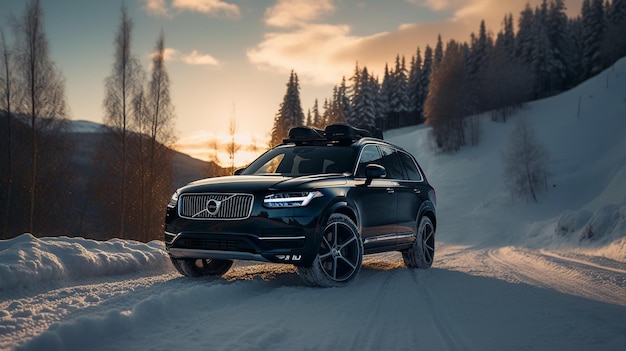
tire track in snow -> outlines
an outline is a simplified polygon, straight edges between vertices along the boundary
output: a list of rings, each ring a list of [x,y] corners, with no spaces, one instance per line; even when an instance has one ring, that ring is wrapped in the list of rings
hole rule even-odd
[[[626,269],[622,269],[610,267],[586,261],[579,259],[563,256],[559,254],[543,249],[539,251],[542,255],[551,257],[558,260],[565,261],[583,266],[591,267],[603,270],[605,270],[617,273],[626,274]]]
[[[556,258],[552,256],[512,247],[506,247],[488,250],[488,255],[490,262],[485,263],[493,266],[495,271],[499,271],[499,275],[515,282],[520,282],[544,288],[552,288],[561,292],[605,302],[626,306],[626,276],[605,267],[597,267],[593,264],[588,263],[584,264],[571,260]]]
[[[429,314],[433,321],[435,326],[446,346],[446,350],[456,351],[457,350],[468,350],[467,344],[460,341],[461,338],[457,336],[454,330],[449,326],[453,324],[445,318],[440,311],[442,309],[437,304],[431,293],[430,288],[424,285],[417,276],[419,271],[415,270],[410,275],[418,292],[418,298],[424,302]]]

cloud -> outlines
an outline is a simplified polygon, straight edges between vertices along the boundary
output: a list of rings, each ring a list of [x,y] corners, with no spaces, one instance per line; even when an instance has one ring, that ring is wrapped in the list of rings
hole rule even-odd
[[[173,0],[172,7],[182,10],[184,10],[204,13],[212,16],[225,15],[231,17],[238,17],[240,14],[239,6],[219,0]]]
[[[266,34],[264,39],[257,47],[247,50],[247,54],[249,61],[266,70],[274,70],[280,72],[289,72],[292,68],[297,72],[301,80],[314,84],[325,84],[338,81],[345,70],[355,63],[351,60],[347,62],[341,62],[335,59],[338,53],[347,46],[354,46],[359,39],[349,35],[349,26],[319,25],[308,25],[291,32],[281,33],[274,32]]]
[[[268,8],[265,14],[265,23],[270,26],[282,28],[298,27],[315,20],[319,18],[323,15],[334,11],[335,7],[332,0],[280,0],[272,7]]]
[[[158,16],[169,17],[167,5],[166,6],[165,0],[142,0],[144,3],[144,7],[147,13],[154,16]]]
[[[189,54],[181,56],[180,61],[190,65],[200,65],[219,66],[219,61],[212,56],[208,54],[201,54],[194,50]]]
[[[196,50],[192,50],[191,53],[186,54],[182,53],[178,50],[171,48],[165,48],[164,53],[164,57],[165,61],[170,62],[182,62],[189,65],[198,65],[215,66],[219,66],[221,62],[209,54],[201,54]],[[152,57],[155,53],[152,53],[148,56]]]
[[[180,11],[200,12],[215,17],[222,15],[228,17],[239,17],[240,11],[238,6],[221,0],[175,0],[171,1],[171,7],[167,5],[166,0],[141,0],[144,4],[144,8],[147,13],[153,16],[172,18],[171,8]]]
[[[175,61],[178,55],[179,55],[179,51],[175,49],[171,48],[165,48],[164,51],[164,59],[166,62],[169,61]]]

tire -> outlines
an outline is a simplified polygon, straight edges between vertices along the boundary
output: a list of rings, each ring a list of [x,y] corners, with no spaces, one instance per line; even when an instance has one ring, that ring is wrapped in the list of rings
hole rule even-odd
[[[355,224],[348,216],[341,214],[332,214],[329,219],[325,228],[322,234],[322,238],[319,250],[311,266],[309,267],[298,267],[298,271],[300,276],[305,283],[311,286],[324,287],[335,287],[344,286],[350,283],[358,274],[361,268],[363,257],[363,243],[359,232]]]
[[[416,239],[411,248],[402,252],[403,259],[407,267],[412,268],[431,268],[434,259],[435,249],[435,229],[429,217],[423,216],[419,222]]]
[[[190,277],[213,276],[221,276],[229,270],[233,264],[232,260],[197,259],[181,259],[171,258],[173,265],[180,274]]]

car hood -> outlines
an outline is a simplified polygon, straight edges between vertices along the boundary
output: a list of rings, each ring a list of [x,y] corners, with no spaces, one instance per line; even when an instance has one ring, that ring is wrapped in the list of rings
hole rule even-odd
[[[335,186],[346,184],[346,176],[341,174],[322,174],[320,175],[315,175],[296,177],[274,176],[260,176],[244,175],[209,178],[200,180],[190,183],[179,190],[180,193],[210,192],[251,193],[262,191],[264,190],[277,191],[301,188],[305,189],[312,188]]]

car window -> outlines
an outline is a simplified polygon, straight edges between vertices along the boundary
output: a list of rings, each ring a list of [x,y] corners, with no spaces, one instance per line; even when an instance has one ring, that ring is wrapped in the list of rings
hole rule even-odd
[[[357,177],[366,178],[365,169],[368,164],[374,164],[383,165],[382,160],[380,153],[378,149],[375,145],[368,145],[363,148],[361,153],[358,165],[357,172]]]
[[[349,172],[353,169],[356,149],[351,147],[331,146],[295,146],[293,147],[278,147],[267,152],[251,163],[241,174],[252,175],[266,175],[277,174],[289,176],[298,176],[328,173],[340,173]]]
[[[402,161],[405,170],[406,180],[417,181],[422,181],[423,179],[412,157],[408,154],[404,152],[398,152]]]
[[[258,173],[277,173],[278,167],[281,163],[282,159],[284,158],[284,154],[278,154],[274,157],[270,159],[259,167]]]
[[[404,169],[399,154],[393,149],[389,147],[385,146],[380,147],[383,158],[383,165],[387,172],[387,178],[392,179],[405,179],[404,173]]]

